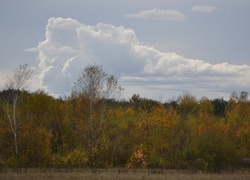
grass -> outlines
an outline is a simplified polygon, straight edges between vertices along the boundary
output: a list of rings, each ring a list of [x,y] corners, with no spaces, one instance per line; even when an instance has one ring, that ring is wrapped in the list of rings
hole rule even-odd
[[[17,170],[7,169],[0,173],[0,179],[9,180],[13,180],[17,179],[28,180],[33,179],[37,180],[52,179],[79,179],[100,180],[98,179],[105,180],[115,179],[121,180],[134,179],[139,180],[143,179],[144,180],[174,180],[178,179],[183,180],[214,180],[212,179],[221,180],[250,180],[250,173],[246,171],[242,171],[230,173],[212,174],[199,172],[193,173],[185,171],[175,170],[150,170],[142,169],[138,170],[118,169],[58,169],[21,169]]]

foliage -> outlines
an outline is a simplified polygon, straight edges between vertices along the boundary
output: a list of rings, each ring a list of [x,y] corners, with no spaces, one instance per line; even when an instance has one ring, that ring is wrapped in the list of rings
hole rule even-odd
[[[139,94],[135,94],[128,100],[120,100],[116,98],[122,90],[116,78],[105,73],[101,66],[86,66],[76,84],[71,96],[63,98],[56,98],[41,90],[31,92],[21,89],[17,91],[12,89],[5,89],[0,92],[1,105],[0,112],[0,167],[42,167],[46,166],[61,167],[73,167],[108,168],[113,167],[146,168],[190,169],[211,171],[215,172],[250,166],[246,163],[243,166],[241,162],[248,162],[250,158],[250,103],[248,99],[248,93],[244,91],[240,93],[233,92],[228,101],[221,98],[210,100],[205,97],[198,99],[187,91],[170,102],[162,103],[150,99],[142,98]],[[6,101],[13,92],[18,93],[18,103],[14,111],[13,106],[14,100]],[[14,114],[17,130],[13,131],[14,125],[13,120]],[[16,145],[18,145],[18,162],[16,156]],[[14,139],[15,132],[18,138]]]
[[[22,133],[21,140],[21,147],[22,149],[20,157],[20,164],[26,167],[39,167],[48,165],[51,161],[52,156],[51,155],[51,146],[50,142],[51,134],[44,129],[37,129],[33,127],[27,127],[25,132]]]
[[[72,152],[68,153],[66,157],[63,159],[64,163],[71,167],[86,167],[86,166],[88,159],[85,152],[84,152],[80,150],[73,150]]]
[[[142,147],[144,146],[139,147],[134,153],[133,151],[133,154],[131,156],[127,165],[128,168],[143,168],[147,167],[146,156],[143,152]]]
[[[198,159],[200,162],[199,167],[196,166],[196,168],[217,172],[223,169],[227,169],[228,167],[232,168],[235,164],[237,161],[237,151],[235,145],[227,136],[220,132],[216,130],[205,130],[194,140],[195,142],[194,146],[196,158],[196,164]]]

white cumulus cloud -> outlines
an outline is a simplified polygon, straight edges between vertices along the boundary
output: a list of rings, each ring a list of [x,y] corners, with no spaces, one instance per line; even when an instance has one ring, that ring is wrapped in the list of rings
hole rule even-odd
[[[127,16],[125,17],[134,18],[148,19],[159,20],[178,21],[182,21],[186,19],[186,16],[182,13],[178,11],[174,10],[167,10],[157,9],[153,9],[151,10],[147,10],[139,12],[139,13],[125,15]]]
[[[165,52],[161,52],[140,42],[137,38],[135,32],[131,29],[101,23],[93,26],[83,24],[73,19],[54,18],[50,18],[46,27],[46,36],[44,41],[40,42],[37,48],[39,52],[38,60],[39,62],[39,75],[42,86],[50,93],[56,95],[66,95],[70,93],[73,86],[73,82],[78,78],[81,72],[87,65],[92,64],[102,65],[105,72],[113,74],[118,78],[125,89],[125,94],[130,95],[138,92],[128,92],[129,89],[141,90],[152,94],[155,92],[162,94],[171,91],[178,93],[187,90],[202,91],[204,95],[213,92],[231,92],[234,90],[244,90],[249,87],[250,81],[250,66],[244,65],[236,65],[225,63],[215,64],[211,64],[202,60],[186,58],[175,53]]]
[[[197,12],[207,13],[211,13],[215,11],[216,9],[216,7],[205,5],[201,5],[203,6],[196,6],[192,7],[192,11]]]

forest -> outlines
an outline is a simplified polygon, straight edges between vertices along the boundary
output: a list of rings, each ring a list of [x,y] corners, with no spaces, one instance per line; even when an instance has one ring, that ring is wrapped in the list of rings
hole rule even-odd
[[[246,168],[250,168],[250,104],[247,91],[237,92],[232,92],[227,101],[222,98],[210,99],[203,97],[199,99],[190,93],[186,92],[164,103],[142,97],[135,93],[129,100],[117,99],[123,90],[115,77],[104,72],[102,66],[94,65],[87,66],[74,84],[71,95],[64,97],[55,97],[40,89],[36,91],[31,92],[25,88],[25,84],[32,74],[32,70],[26,65],[20,65],[6,81],[6,87],[0,91],[0,168],[27,167],[83,168],[152,168],[201,170],[215,172]]]

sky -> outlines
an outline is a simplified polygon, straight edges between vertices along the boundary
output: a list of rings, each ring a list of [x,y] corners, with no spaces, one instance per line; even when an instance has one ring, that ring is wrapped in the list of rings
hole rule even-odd
[[[56,96],[66,96],[71,93],[73,84],[87,65],[101,65],[104,71],[117,77],[121,86],[125,88],[122,97],[128,99],[134,94],[138,94],[142,97],[163,101],[179,96],[185,92],[189,92],[199,98],[203,96],[213,99],[221,97],[227,99],[232,92],[250,91],[250,81],[250,4],[250,0],[118,0],[37,0],[0,0],[0,89],[4,88],[5,78],[20,64],[26,63],[35,70],[35,74],[28,84],[28,89],[33,91],[43,89],[50,94]]]

